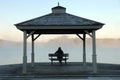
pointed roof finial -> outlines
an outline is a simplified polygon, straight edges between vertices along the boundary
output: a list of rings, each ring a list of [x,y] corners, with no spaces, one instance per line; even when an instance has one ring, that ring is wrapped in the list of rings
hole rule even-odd
[[[59,3],[58,1],[58,5],[59,7]]]

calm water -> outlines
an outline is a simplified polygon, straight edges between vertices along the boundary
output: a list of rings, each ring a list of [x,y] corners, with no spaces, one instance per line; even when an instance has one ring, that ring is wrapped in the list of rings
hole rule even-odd
[[[69,62],[82,62],[82,44],[65,44],[61,43],[63,44],[57,43],[59,44],[55,44],[49,43],[51,44],[47,44],[41,43],[43,44],[37,43],[35,45],[35,61],[38,62],[50,62],[48,58],[48,53],[54,53],[60,45],[65,53],[69,53]],[[22,63],[22,58],[23,52],[22,47],[23,47],[21,43],[0,43],[0,65],[7,64]],[[97,62],[102,63],[107,63],[120,64],[120,47],[118,46],[113,46],[110,44],[109,43],[106,47],[106,45],[102,44],[103,45],[97,45]],[[87,62],[91,62],[92,60],[92,48],[90,44],[88,44],[87,47]],[[31,54],[31,47],[29,43],[27,48],[28,48],[27,52],[28,58],[28,62],[30,62]]]

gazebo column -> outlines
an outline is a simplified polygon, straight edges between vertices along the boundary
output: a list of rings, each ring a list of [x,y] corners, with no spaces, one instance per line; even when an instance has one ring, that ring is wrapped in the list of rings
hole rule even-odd
[[[31,50],[32,48],[31,55],[31,66],[34,67],[35,61],[35,57],[34,48],[34,44],[35,40],[42,34],[38,34],[35,38],[34,36],[34,32],[35,31],[31,32],[32,44]]]
[[[86,34],[83,34],[83,66],[86,67]]]
[[[96,34],[94,29],[92,32],[92,33],[91,35],[88,31],[84,31],[92,38],[92,57],[93,69],[93,73],[97,73],[97,61],[96,48]]]
[[[26,74],[27,70],[27,33],[28,32],[24,31],[23,36],[23,74]]]
[[[84,33],[82,38],[79,34],[75,34],[83,41],[83,65],[85,69],[86,67],[86,34]]]
[[[32,47],[31,60],[31,66],[34,67],[34,34],[31,35],[32,41]]]
[[[92,31],[92,46],[93,52],[92,56],[93,68],[93,73],[97,73],[97,61],[96,48],[96,36],[95,31]]]

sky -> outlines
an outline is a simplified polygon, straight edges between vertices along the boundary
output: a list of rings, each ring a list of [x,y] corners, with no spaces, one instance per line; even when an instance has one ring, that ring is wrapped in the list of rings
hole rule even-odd
[[[60,5],[61,6],[66,7],[67,10],[65,11],[68,13],[79,16],[85,18],[93,20],[104,23],[105,24],[102,29],[98,30],[97,33],[97,38],[110,38],[119,39],[120,37],[120,0],[0,0],[0,39],[6,40],[17,41],[22,41],[23,35],[22,31],[18,30],[14,25],[14,24],[25,21],[31,19],[51,13],[51,8],[57,6],[59,1]],[[42,41],[47,41],[51,39],[56,38],[63,35],[42,35],[40,39]],[[73,35],[68,35],[66,36],[73,37],[77,37]]]

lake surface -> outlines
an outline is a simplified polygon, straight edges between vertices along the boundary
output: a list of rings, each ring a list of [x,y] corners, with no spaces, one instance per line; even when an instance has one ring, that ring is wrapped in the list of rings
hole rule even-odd
[[[50,53],[54,53],[60,45],[61,48],[62,46],[62,48],[65,53],[69,53],[69,58],[68,62],[82,62],[82,43],[79,43],[75,42],[75,44],[69,42],[69,44],[65,43],[56,42],[55,44],[51,42],[52,43],[35,43],[35,61],[38,62],[50,62],[48,58],[48,54]],[[9,64],[22,63],[23,51],[23,47],[22,43],[6,42],[8,43],[3,42],[5,43],[0,43],[0,65]],[[107,63],[120,64],[120,45],[116,43],[115,44],[113,43],[114,44],[109,43],[105,44],[103,44],[107,42],[101,42],[103,43],[98,43],[97,48],[97,62],[102,63]],[[87,62],[92,62],[92,48],[91,44],[87,44],[86,54],[87,56]],[[30,62],[31,56],[31,46],[29,43],[27,47],[28,62]]]

